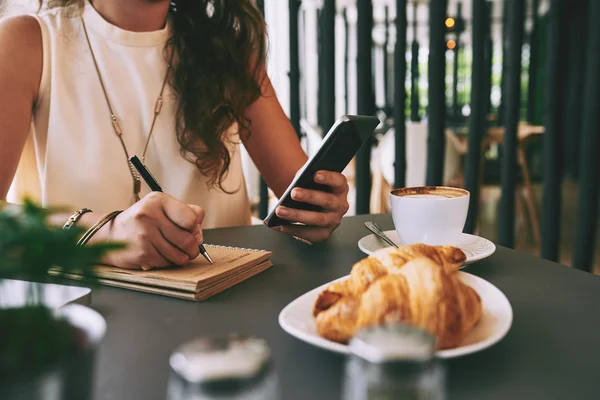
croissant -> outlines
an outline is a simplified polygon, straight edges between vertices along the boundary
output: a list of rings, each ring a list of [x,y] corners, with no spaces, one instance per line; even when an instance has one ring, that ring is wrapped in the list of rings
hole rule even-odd
[[[353,336],[356,329],[356,324],[360,307],[360,300],[350,297],[345,297],[338,301],[331,307],[319,313],[316,317],[316,324],[319,334],[323,337],[330,340],[341,343],[345,343]]]
[[[409,261],[418,257],[426,257],[440,265],[449,273],[457,271],[467,258],[461,249],[450,246],[430,246],[423,244],[414,244],[397,248],[390,247],[378,250],[369,256],[361,260],[353,266],[348,280],[333,283],[318,296],[313,308],[313,316],[317,316],[319,312],[328,309],[344,296],[358,297],[367,290],[371,283],[383,276],[396,271]]]
[[[372,256],[378,260],[389,269],[397,269],[409,261],[419,257],[425,257],[433,261],[444,268],[447,273],[456,272],[463,265],[466,260],[466,256],[461,249],[451,246],[431,246],[420,243],[396,248],[389,247],[374,252]]]
[[[441,349],[457,347],[480,319],[482,314],[481,301],[478,294],[470,287],[464,284],[456,274],[448,274],[438,265],[426,258],[420,258],[407,263],[395,274],[390,274],[374,282],[361,297],[357,318],[355,320],[355,331],[371,325],[404,322],[429,332],[437,338],[437,347]]]
[[[437,338],[437,345],[440,349],[456,347],[463,341],[465,337],[481,318],[482,312],[481,301],[477,293],[458,278],[454,269],[446,268],[429,258],[420,257],[406,263],[399,261],[402,257],[388,250],[362,260],[354,266],[350,278],[342,282],[336,282],[321,293],[315,302],[314,313],[318,333],[327,339],[342,343],[349,341],[359,329],[367,326],[398,322],[404,322],[428,331]],[[397,266],[396,262],[401,262],[401,267]]]

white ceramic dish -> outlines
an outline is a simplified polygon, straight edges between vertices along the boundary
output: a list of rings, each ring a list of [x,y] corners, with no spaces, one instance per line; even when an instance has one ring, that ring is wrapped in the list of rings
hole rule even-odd
[[[495,244],[487,239],[474,235],[463,233],[459,241],[456,246],[462,250],[467,257],[465,265],[467,265],[490,256],[495,252],[496,248]],[[373,234],[370,234],[359,240],[358,245],[359,249],[368,255],[369,255],[375,251],[390,246]],[[402,245],[395,230],[383,231],[391,240],[399,246]]]
[[[478,324],[469,334],[458,348],[437,351],[437,356],[441,358],[451,358],[465,355],[480,351],[491,346],[501,340],[508,332],[512,324],[513,314],[512,308],[506,296],[497,288],[487,281],[474,275],[459,271],[458,273],[463,282],[476,290],[480,297],[482,302],[483,313],[482,318]],[[348,354],[349,350],[348,346],[327,340],[318,335],[314,318],[312,312],[314,302],[319,293],[333,282],[329,282],[304,294],[290,303],[280,312],[279,323],[283,330],[297,338],[312,345],[337,353]],[[348,278],[344,277],[337,280],[343,280]]]

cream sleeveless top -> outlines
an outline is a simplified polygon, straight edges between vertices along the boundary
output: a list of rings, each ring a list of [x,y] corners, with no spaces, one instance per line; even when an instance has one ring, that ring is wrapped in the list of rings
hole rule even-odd
[[[106,212],[129,207],[132,203],[132,179],[123,149],[112,127],[109,112],[78,15],[55,9],[35,16],[41,27],[43,43],[43,73],[29,135],[19,166],[8,196],[8,201],[19,202],[26,195],[46,206],[67,207],[74,210],[85,207]],[[168,24],[163,30],[139,33],[122,30],[107,21],[88,3],[83,13],[90,40],[109,98],[122,127],[124,141],[130,154],[141,157],[152,120],[155,105],[167,67],[162,50],[170,34]],[[175,133],[175,98],[168,84],[163,95],[164,102],[146,153],[146,164],[166,193],[184,202],[201,206],[207,213],[202,227],[209,228],[250,224],[250,209],[242,168],[239,139],[233,128],[229,130],[231,163],[223,186],[229,194],[207,184],[208,180],[193,164],[183,158]],[[142,181],[141,196],[149,192],[147,185]]]

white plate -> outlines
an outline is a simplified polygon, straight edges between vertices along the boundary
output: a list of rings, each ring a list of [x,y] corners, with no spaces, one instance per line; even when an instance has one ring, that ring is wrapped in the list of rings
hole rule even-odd
[[[463,282],[473,288],[481,297],[483,314],[481,320],[465,339],[461,346],[451,349],[441,350],[436,353],[439,358],[452,358],[476,352],[491,346],[503,338],[511,327],[513,316],[512,308],[506,296],[497,288],[487,281],[474,275],[459,271],[458,273]],[[330,351],[345,354],[350,353],[347,345],[337,343],[323,338],[317,333],[315,320],[312,314],[313,304],[319,293],[333,282],[329,282],[300,296],[285,307],[279,315],[279,324],[289,334],[305,342]],[[336,280],[337,281],[347,279],[347,276]]]
[[[465,265],[467,265],[490,256],[495,252],[496,248],[495,244],[487,239],[474,235],[463,233],[456,247],[460,248],[465,253],[466,257]],[[369,255],[375,251],[390,246],[375,235],[371,234],[359,240],[358,245],[361,251]],[[383,231],[391,240],[399,246],[402,245],[395,230]]]

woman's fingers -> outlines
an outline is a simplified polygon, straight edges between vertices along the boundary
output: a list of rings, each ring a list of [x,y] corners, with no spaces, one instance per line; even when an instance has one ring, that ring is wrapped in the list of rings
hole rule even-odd
[[[347,200],[348,186],[346,178],[343,174],[329,171],[318,171],[314,177],[315,182],[330,187],[330,191],[313,190],[301,188],[294,188],[291,194],[292,200],[316,206],[322,209],[322,212],[303,210],[281,206],[276,209],[276,215],[281,218],[302,225],[288,225],[277,227],[278,231],[291,235],[298,239],[310,243],[325,241],[339,225],[344,214],[348,211],[349,207]]]
[[[277,216],[283,219],[307,225],[322,227],[338,226],[341,221],[341,217],[337,214],[324,212],[319,212],[295,209],[282,206],[279,206],[276,211]]]
[[[171,221],[182,229],[186,230],[193,233],[195,231],[198,224],[199,217],[194,209],[188,205],[170,196],[162,194],[160,198],[161,203],[164,213]]]
[[[176,247],[187,255],[190,260],[195,259],[199,254],[199,246],[198,235],[201,235],[201,231],[198,226],[195,232],[189,232],[180,228],[169,219],[165,217],[159,219],[158,228],[164,240],[168,241],[171,245]]]
[[[327,211],[339,211],[345,214],[349,207],[346,198],[334,194],[316,190],[312,190],[300,188],[293,188],[291,195],[293,200],[317,206],[322,208]]]
[[[205,215],[204,209],[201,207],[193,204],[189,204],[189,206],[196,214],[196,223],[197,225],[201,225],[204,219]]]
[[[157,249],[163,256],[177,265],[181,265],[188,261],[196,258],[199,254],[199,249],[198,245],[202,242],[202,231],[200,227],[204,217],[204,210],[198,206],[185,204],[173,198],[165,198],[163,201],[163,209],[165,218],[159,218],[159,229],[164,240],[160,244],[156,244]],[[184,262],[181,253],[182,251],[187,258]],[[176,262],[172,259],[179,260]],[[164,241],[168,242],[169,246]]]
[[[344,193],[348,191],[348,186],[346,177],[342,174],[337,172],[323,170],[315,173],[314,179],[317,183],[331,187],[333,193],[337,194]]]
[[[143,239],[145,240],[141,246],[143,250],[143,254],[137,267],[143,270],[148,270],[167,267],[173,265],[173,263],[163,256],[154,244],[151,241]]]
[[[120,214],[115,220],[110,229],[110,238],[115,241],[127,242],[127,249],[113,254],[109,257],[110,264],[126,268],[139,268],[148,269],[186,264],[189,260],[194,259],[200,254],[198,246],[202,239],[201,223],[204,217],[204,212],[201,207],[188,205],[160,192],[152,192]]]
[[[199,206],[190,204],[189,206],[193,209],[196,214],[197,218],[196,222],[197,226],[194,232],[195,237],[196,235],[197,243],[200,244],[203,242],[203,235],[201,227],[202,224],[205,216],[205,213],[203,208]]]
[[[192,258],[188,254],[173,244],[162,235],[158,230],[148,238],[152,245],[156,250],[169,264],[181,266],[187,263]],[[190,234],[190,235],[194,241],[196,239]]]

